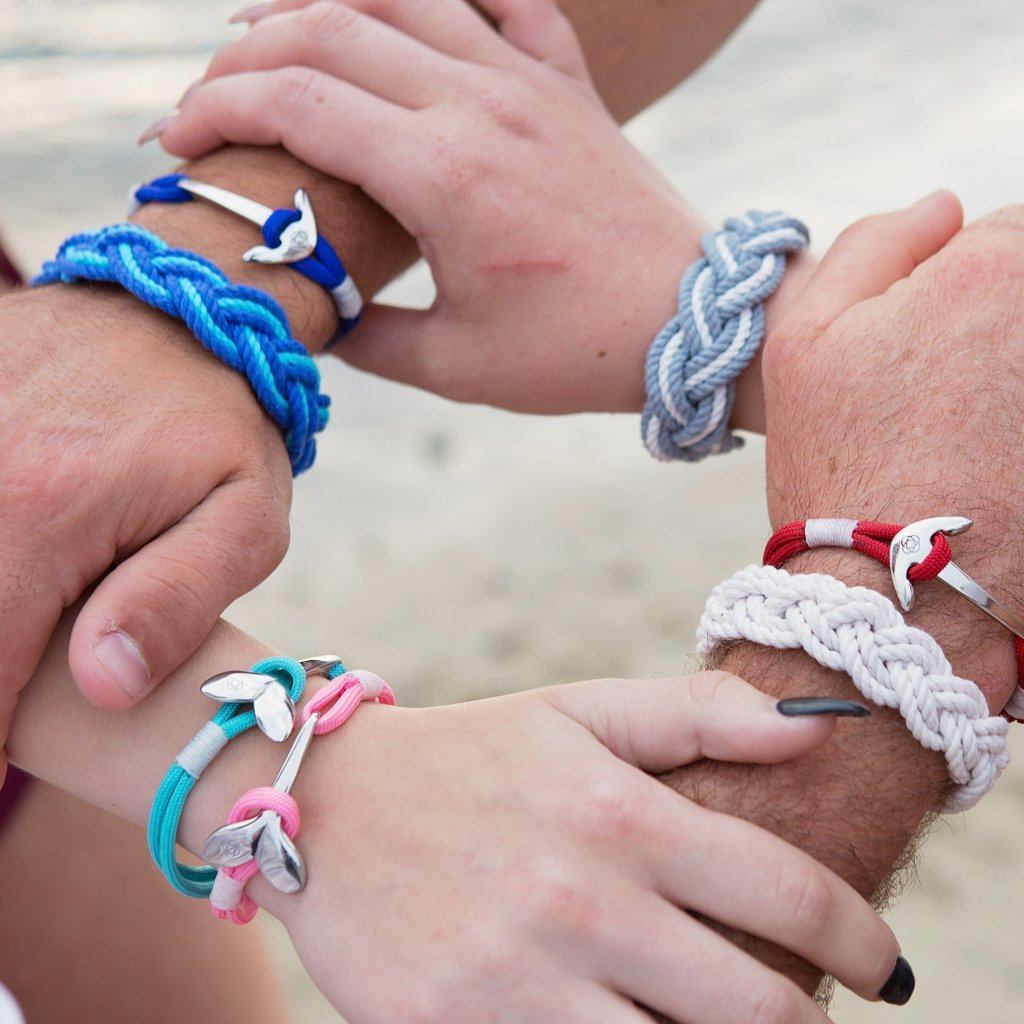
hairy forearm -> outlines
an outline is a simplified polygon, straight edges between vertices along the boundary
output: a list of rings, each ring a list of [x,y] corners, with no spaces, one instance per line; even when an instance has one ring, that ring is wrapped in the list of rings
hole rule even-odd
[[[743,817],[802,848],[852,884],[862,894],[883,904],[896,894],[892,881],[912,854],[918,836],[945,799],[951,785],[943,755],[925,750],[914,740],[897,712],[881,708],[855,731],[841,724],[828,745],[798,762],[769,767],[704,763],[669,774],[665,780],[676,790],[710,808]],[[908,621],[937,637],[958,673],[980,683],[994,710],[1000,708],[1011,693],[1014,676],[1012,651],[1007,633],[936,581],[922,586]],[[849,676],[822,668],[801,651],[780,652],[743,643],[718,651],[718,664],[778,697],[822,694],[852,699],[858,695]],[[885,568],[856,553],[816,550],[797,557],[786,568],[793,572],[825,572],[853,585],[867,586],[891,595],[891,582]],[[821,972],[787,952],[758,939],[723,929],[729,937],[813,992],[821,982]],[[965,552],[960,564],[989,580],[999,581],[998,567],[991,560],[974,570],[965,538],[956,545]],[[911,508],[907,521],[924,514],[922,508]]]

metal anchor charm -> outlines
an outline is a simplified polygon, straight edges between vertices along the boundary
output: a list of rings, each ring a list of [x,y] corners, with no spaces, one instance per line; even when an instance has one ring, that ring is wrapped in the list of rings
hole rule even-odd
[[[318,238],[317,228],[310,199],[306,191],[300,188],[294,194],[294,204],[301,216],[299,220],[286,226],[282,231],[280,241],[276,247],[258,246],[249,249],[242,257],[244,261],[268,264],[284,264],[297,262],[312,255],[317,246]],[[264,205],[222,188],[188,178],[182,178],[178,183],[178,187],[225,209],[262,228],[275,211]]]
[[[274,675],[242,671],[232,671],[213,676],[202,685],[201,692],[208,697],[221,703],[252,703],[258,727],[269,738],[276,742],[283,742],[291,736],[295,719],[295,707],[287,690]]]
[[[924,559],[932,549],[934,536],[939,533],[949,536],[963,533],[973,525],[972,519],[966,517],[948,516],[931,518],[910,524],[896,534],[890,545],[890,568],[895,589],[903,609],[910,611],[914,598],[914,587],[908,576],[909,570]],[[992,597],[987,591],[954,563],[950,561],[937,577],[1017,636],[1024,639],[1024,622]]]
[[[253,818],[223,826],[211,834],[204,845],[203,858],[208,864],[218,868],[236,867],[255,859],[261,872],[274,887],[285,893],[296,893],[304,888],[307,878],[306,868],[297,847],[283,829],[280,816],[276,812],[268,810]],[[272,788],[284,794],[290,793],[302,761],[312,739],[319,715],[313,714],[302,726],[275,779]]]

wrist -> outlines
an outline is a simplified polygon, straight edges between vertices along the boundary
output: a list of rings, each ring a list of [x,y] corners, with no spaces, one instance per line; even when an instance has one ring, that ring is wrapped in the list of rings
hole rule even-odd
[[[395,222],[354,186],[343,184],[307,168],[279,149],[233,147],[210,155],[188,165],[186,173],[200,181],[226,188],[273,208],[292,206],[294,191],[299,186],[310,192],[320,232],[339,250],[339,254],[367,299],[416,258],[415,246]],[[257,288],[273,296],[288,313],[293,335],[313,353],[322,349],[335,333],[339,317],[328,293],[316,283],[285,267],[242,262],[242,253],[261,241],[257,227],[201,200],[175,204],[147,203],[131,219],[172,245],[198,253],[218,265],[233,282]]]

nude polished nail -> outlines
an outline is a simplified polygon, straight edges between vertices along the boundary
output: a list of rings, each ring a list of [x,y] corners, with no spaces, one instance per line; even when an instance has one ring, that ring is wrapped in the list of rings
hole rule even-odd
[[[914,974],[909,964],[904,957],[900,955],[892,973],[880,992],[878,997],[883,1001],[892,1005],[903,1005],[907,1003],[915,990],[916,982]]]
[[[820,715],[834,715],[838,717],[852,717],[863,718],[871,715],[871,710],[865,705],[858,702],[825,697],[807,697],[781,700],[776,703],[776,711],[790,717]]]
[[[173,122],[178,115],[179,111],[175,109],[155,121],[142,132],[137,141],[137,145],[144,145],[160,137]]]
[[[139,699],[149,687],[151,677],[138,646],[132,638],[119,629],[102,635],[93,648],[93,653],[97,661],[111,679],[133,702]]]
[[[268,1],[245,6],[230,17],[228,24],[253,23],[270,12],[274,6],[273,0],[266,0]]]

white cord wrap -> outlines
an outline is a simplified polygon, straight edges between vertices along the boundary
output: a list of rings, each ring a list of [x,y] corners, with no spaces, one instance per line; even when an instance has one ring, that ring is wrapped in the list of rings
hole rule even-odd
[[[182,769],[195,779],[199,778],[212,761],[228,743],[229,737],[218,723],[209,720],[179,753],[175,759]]]
[[[802,649],[824,667],[847,673],[863,696],[877,705],[898,709],[913,736],[927,749],[943,751],[952,777],[959,787],[947,805],[946,811],[963,811],[975,805],[993,786],[1008,762],[1006,719],[990,716],[986,700],[975,683],[955,676],[940,646],[927,632],[908,625],[891,601],[869,588],[851,587],[830,576],[819,574],[793,575],[773,567],[749,566],[717,586],[709,596],[698,632],[700,654],[706,656],[719,641],[745,640],[776,649]]]

